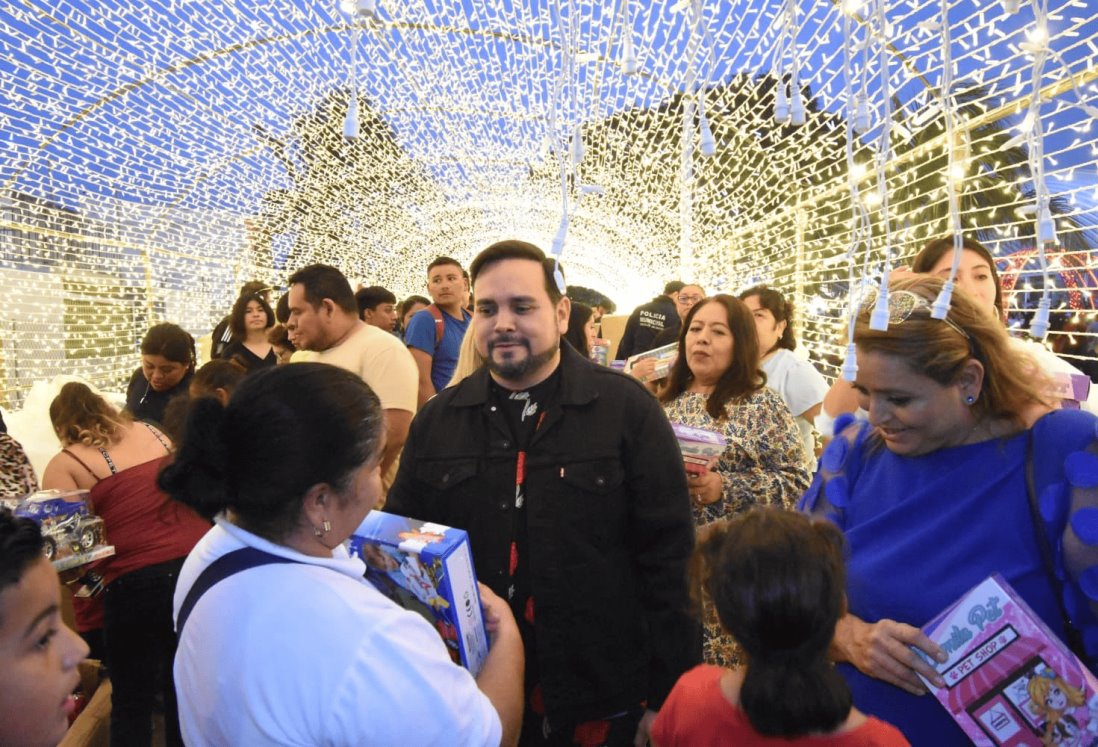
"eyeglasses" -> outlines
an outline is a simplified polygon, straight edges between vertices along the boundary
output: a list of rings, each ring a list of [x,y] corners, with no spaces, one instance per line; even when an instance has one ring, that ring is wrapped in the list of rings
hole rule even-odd
[[[684,304],[695,304],[702,300],[703,296],[699,295],[680,295],[676,298],[678,302]]]
[[[919,310],[925,310],[929,316],[933,308],[928,300],[919,294],[905,290],[898,290],[888,292],[888,324],[900,324],[907,320],[914,313]],[[867,292],[859,310],[860,314],[871,313],[877,301],[878,293],[877,288],[872,288]],[[947,317],[941,320],[953,329],[967,340],[971,340],[970,335]]]

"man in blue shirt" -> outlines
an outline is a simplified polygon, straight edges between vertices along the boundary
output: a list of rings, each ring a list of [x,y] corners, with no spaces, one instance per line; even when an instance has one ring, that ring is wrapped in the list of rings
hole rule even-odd
[[[429,307],[416,313],[409,322],[404,339],[419,369],[419,406],[423,404],[448,384],[456,366],[462,341],[471,318],[469,312],[464,308],[468,293],[468,284],[462,267],[456,260],[443,256],[435,259],[428,267],[427,290],[433,301]]]

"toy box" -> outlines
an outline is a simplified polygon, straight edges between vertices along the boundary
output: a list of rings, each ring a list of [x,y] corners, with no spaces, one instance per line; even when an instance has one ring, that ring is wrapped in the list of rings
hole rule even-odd
[[[695,474],[701,474],[710,470],[724,451],[727,445],[726,438],[721,433],[678,423],[671,423],[682,454],[686,471]]]
[[[609,365],[609,352],[611,341],[603,338],[596,338],[591,345],[590,356],[591,360],[601,365]]]
[[[1013,747],[1067,744],[1083,747],[1098,744],[1098,680],[1046,626],[1000,575],[996,574],[984,580],[923,628],[924,632],[947,652],[949,659],[943,664],[931,662],[946,683],[940,688],[925,680],[927,686],[976,745]]]
[[[656,363],[654,371],[646,377],[637,377],[642,381],[654,381],[667,377],[678,355],[678,343],[675,342],[628,357],[625,364],[624,372],[631,375],[633,367],[640,361],[648,359],[654,359]]]
[[[1084,374],[1055,373],[1052,377],[1055,396],[1061,400],[1061,406],[1065,409],[1080,409],[1081,403],[1086,402],[1089,396],[1091,385],[1091,379]]]
[[[49,490],[36,492],[23,498],[14,510],[15,515],[33,519],[39,524],[43,535],[44,553],[58,571],[66,570],[114,555],[114,547],[108,545],[102,520],[91,511],[89,493],[85,490],[71,490],[67,491]]]
[[[374,510],[370,512],[348,541],[348,552],[366,562],[366,578],[384,594],[405,608],[419,612],[438,630],[455,662],[462,664],[474,675],[479,673],[488,651],[488,642],[467,533],[461,530]]]

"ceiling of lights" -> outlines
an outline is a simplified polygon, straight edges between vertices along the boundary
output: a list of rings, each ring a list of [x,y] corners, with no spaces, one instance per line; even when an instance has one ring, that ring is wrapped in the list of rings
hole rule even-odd
[[[732,290],[760,280],[776,283],[817,313],[841,294],[827,283],[847,278],[851,258],[862,269],[908,253],[948,226],[947,178],[925,176],[952,150],[963,214],[1002,255],[1024,248],[1032,227],[1033,174],[1007,140],[1024,134],[1020,109],[1033,87],[1033,57],[1022,49],[1046,7],[1050,55],[1040,75],[1046,178],[1057,208],[1061,246],[1077,253],[1092,247],[1098,189],[1092,117],[1079,103],[1098,106],[1098,5],[1082,0],[1024,3],[1013,15],[997,0],[950,1],[944,28],[941,3],[910,0],[863,5],[830,2],[577,0],[379,0],[376,18],[343,11],[337,3],[300,0],[113,0],[109,3],[9,0],[0,5],[0,270],[30,306],[45,297],[79,303],[112,301],[114,312],[77,330],[45,311],[40,322],[92,356],[123,359],[149,320],[167,318],[203,333],[225,310],[239,284],[253,276],[281,283],[292,269],[316,260],[337,264],[351,278],[388,286],[399,296],[422,291],[426,262],[442,253],[467,261],[492,240],[517,236],[560,251],[570,282],[602,290],[627,311],[675,277],[698,280],[710,290]],[[774,123],[775,80],[789,80],[795,70],[805,95],[807,122],[799,127]],[[957,122],[951,149],[941,133],[943,42],[954,62]],[[866,98],[870,129],[854,138],[848,162],[846,112],[852,96]],[[104,351],[91,329],[101,324],[132,325],[129,342]],[[851,186],[858,188],[872,237],[859,243],[853,231]],[[894,147],[882,165],[877,140],[890,112]],[[358,138],[343,137],[350,96],[358,98]],[[715,155],[703,153],[700,114],[714,133]],[[884,233],[880,195],[891,213]],[[637,72],[624,69],[631,45]]]

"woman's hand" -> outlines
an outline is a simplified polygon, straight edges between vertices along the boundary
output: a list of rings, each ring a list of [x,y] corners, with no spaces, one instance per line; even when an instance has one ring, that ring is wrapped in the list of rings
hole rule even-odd
[[[508,635],[512,634],[519,636],[518,629],[512,612],[507,602],[497,595],[489,587],[478,581],[478,585],[484,616],[485,627],[493,641],[501,633]]]
[[[707,471],[701,474],[688,472],[688,485],[692,501],[698,505],[707,505],[717,502],[722,498],[723,484],[719,474],[713,471]]]
[[[899,687],[915,695],[925,695],[927,691],[917,672],[939,685],[945,684],[933,667],[912,650],[913,646],[939,662],[947,660],[946,653],[919,629],[909,625],[886,619],[870,624],[848,613],[838,623],[832,645],[832,655],[835,660],[849,662],[866,674]]]
[[[656,366],[656,362],[655,358],[647,358],[639,361],[630,368],[630,375],[643,382],[649,381],[654,373]]]

